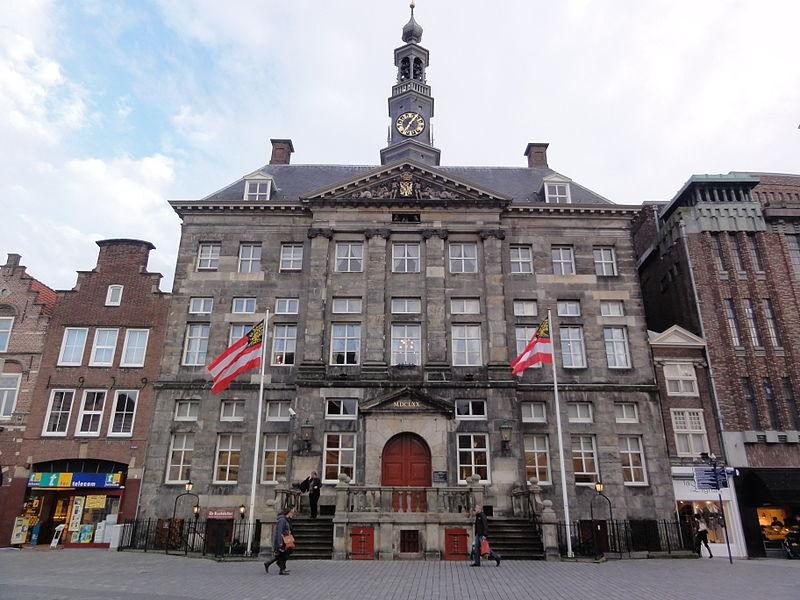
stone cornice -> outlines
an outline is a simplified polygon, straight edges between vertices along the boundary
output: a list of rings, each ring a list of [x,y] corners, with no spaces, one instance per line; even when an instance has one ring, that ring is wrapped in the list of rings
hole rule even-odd
[[[207,201],[170,201],[169,204],[180,217],[195,214],[245,213],[264,212],[281,212],[311,214],[309,207],[298,203],[225,201]]]
[[[329,228],[309,228],[306,236],[310,239],[320,236],[330,240],[334,237],[334,233],[333,229]]]

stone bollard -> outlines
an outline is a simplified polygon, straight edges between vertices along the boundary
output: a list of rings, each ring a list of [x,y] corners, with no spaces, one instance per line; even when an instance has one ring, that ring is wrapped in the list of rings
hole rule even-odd
[[[540,514],[542,510],[542,489],[537,478],[533,477],[528,482],[528,489],[531,495],[532,499],[532,505],[533,509],[536,514]]]
[[[348,509],[348,488],[351,481],[346,474],[340,473],[335,489],[336,497],[335,515],[333,521],[334,526],[333,539],[333,560],[347,560],[348,524],[349,518]]]
[[[552,507],[552,501],[547,499],[542,501],[541,521],[543,546],[546,560],[559,559],[560,555],[558,544],[558,524],[556,514]]]

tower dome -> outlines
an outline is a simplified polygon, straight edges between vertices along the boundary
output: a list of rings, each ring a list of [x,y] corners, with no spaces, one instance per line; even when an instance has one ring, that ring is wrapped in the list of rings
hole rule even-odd
[[[411,16],[409,22],[403,27],[402,34],[402,40],[407,43],[419,43],[422,37],[423,29],[414,19],[414,11],[415,5],[413,1],[410,5],[411,11]]]

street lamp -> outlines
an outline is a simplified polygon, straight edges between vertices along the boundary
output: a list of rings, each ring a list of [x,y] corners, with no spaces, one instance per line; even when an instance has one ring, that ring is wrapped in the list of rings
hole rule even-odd
[[[599,525],[595,525],[593,510],[593,502],[597,496],[602,496],[608,502],[609,510],[609,522],[612,529],[614,525],[613,518],[613,511],[611,502],[608,496],[603,493],[604,489],[604,485],[601,481],[597,481],[594,485],[596,496],[592,496],[590,503],[590,516],[592,523],[593,536],[596,558],[602,557],[603,553],[600,548],[597,532],[599,529]]]
[[[170,540],[175,523],[176,514],[178,501],[185,496],[190,496],[194,498],[196,502],[194,507],[192,509],[196,521],[199,515],[199,496],[191,492],[193,488],[193,484],[191,480],[188,480],[185,484],[186,491],[180,494],[175,498],[172,517],[172,520],[170,521],[169,534],[165,544],[165,553],[168,554],[169,550]]]
[[[244,504],[241,504],[239,508],[239,510],[240,518],[243,519],[245,518],[246,508]]]
[[[191,492],[193,488],[194,483],[190,480],[186,482],[185,487],[185,491],[187,492]]]
[[[510,445],[513,426],[509,422],[505,422],[499,426],[501,441],[501,448],[502,452],[506,455],[510,453]]]
[[[311,449],[314,430],[314,426],[311,423],[307,417],[305,421],[301,428],[301,439],[303,443],[303,450],[305,453],[309,453]]]

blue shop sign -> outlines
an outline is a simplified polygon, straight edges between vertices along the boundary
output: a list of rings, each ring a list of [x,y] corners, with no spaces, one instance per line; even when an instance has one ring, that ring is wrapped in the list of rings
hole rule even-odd
[[[43,487],[54,488],[96,488],[105,489],[112,488],[120,488],[122,485],[122,473],[71,473],[59,472],[53,473],[37,472],[30,475],[28,483],[28,488],[38,488]]]

